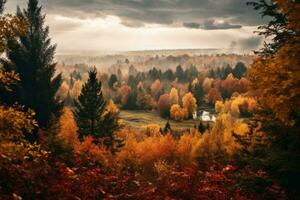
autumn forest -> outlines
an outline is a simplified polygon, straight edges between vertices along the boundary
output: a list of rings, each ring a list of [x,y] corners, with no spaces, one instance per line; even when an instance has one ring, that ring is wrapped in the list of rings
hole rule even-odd
[[[101,0],[84,2],[63,0],[56,5],[42,0],[27,0],[21,3],[14,0],[0,0],[0,199],[26,200],[55,199],[85,200],[96,199],[169,200],[173,199],[230,200],[299,199],[300,193],[300,1],[292,0],[213,1],[120,1],[105,2]],[[204,11],[216,7],[212,17]],[[110,52],[98,53],[109,48]],[[212,18],[202,22],[200,18]],[[188,21],[199,20],[199,24]]]

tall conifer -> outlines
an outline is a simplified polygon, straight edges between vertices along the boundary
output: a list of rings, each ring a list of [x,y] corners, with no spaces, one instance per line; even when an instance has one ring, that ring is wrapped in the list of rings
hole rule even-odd
[[[97,80],[97,72],[95,67],[93,70],[89,71],[89,79],[84,85],[82,89],[81,93],[77,100],[74,101],[75,107],[74,113],[77,123],[79,130],[78,129],[80,139],[83,139],[84,136],[91,135],[95,138],[104,137],[103,129],[101,116],[105,110],[106,103],[103,96],[101,89],[102,85],[100,81]]]
[[[63,107],[63,102],[57,98],[56,94],[61,84],[61,74],[55,75],[55,64],[53,61],[56,46],[51,44],[51,40],[49,37],[49,27],[44,25],[45,17],[41,12],[42,8],[39,4],[37,0],[29,0],[27,8],[22,11],[19,7],[17,11],[17,16],[21,17],[27,20],[29,23],[27,34],[19,38],[8,41],[6,52],[8,60],[4,63],[4,67],[7,71],[14,70],[20,75],[20,81],[18,87],[15,87],[12,92],[8,94],[4,94],[7,104],[11,104],[17,102],[25,106],[25,107],[33,109],[36,113],[36,118],[40,127],[44,128],[49,125],[52,117],[59,117]]]

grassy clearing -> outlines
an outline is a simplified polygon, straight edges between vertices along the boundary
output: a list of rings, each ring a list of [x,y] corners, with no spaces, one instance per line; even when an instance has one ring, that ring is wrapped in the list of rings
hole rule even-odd
[[[160,117],[157,112],[153,111],[134,111],[122,110],[120,113],[120,118],[124,120],[126,125],[131,127],[135,129],[141,129],[148,124],[157,124],[163,128],[167,122],[168,120]],[[173,120],[169,120],[171,127],[174,130],[188,130],[186,129],[192,128],[196,125],[197,127],[199,124],[200,120],[187,120],[180,122],[175,121]]]

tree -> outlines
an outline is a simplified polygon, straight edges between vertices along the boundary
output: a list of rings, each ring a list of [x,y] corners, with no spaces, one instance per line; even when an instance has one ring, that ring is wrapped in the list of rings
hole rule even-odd
[[[163,85],[159,79],[158,79],[152,83],[151,88],[151,94],[153,98],[157,100],[159,97],[160,91],[162,90],[163,86]]]
[[[217,101],[221,101],[223,100],[221,95],[219,91],[217,89],[214,88],[210,89],[210,90],[208,94],[208,102],[212,105],[214,106]]]
[[[158,106],[157,104],[158,110],[159,112],[162,117],[169,117],[170,115],[170,110],[171,104],[170,95],[168,94],[163,94],[165,95],[161,95],[158,101]]]
[[[300,30],[298,21],[300,17],[298,12],[299,10],[299,2],[297,3],[289,0],[286,4],[280,1],[275,1],[272,5],[280,8],[278,15],[285,17],[287,21],[283,24],[281,20],[276,23],[276,27],[278,26],[285,31],[289,30],[296,34],[285,36],[281,35],[281,32],[277,33],[278,30],[271,33],[276,34],[277,40],[274,39],[274,44],[270,44],[270,51],[275,48],[277,48],[275,53],[269,56],[269,51],[262,56],[255,60],[251,68],[249,78],[250,76],[251,85],[254,91],[259,94],[260,100],[264,107],[270,109],[277,119],[286,124],[294,124],[299,121],[300,111],[299,103],[300,101],[300,95],[299,84],[300,78],[299,74],[300,65],[298,57],[300,52],[298,47],[300,39],[299,34]],[[270,16],[274,15],[275,10],[270,8],[268,4],[265,4],[262,8],[264,12],[267,9],[271,9],[269,14]],[[266,30],[265,36],[271,34]],[[289,40],[288,40],[284,37],[289,37]],[[265,28],[270,27],[270,24],[266,27]]]
[[[104,139],[104,144],[109,147],[110,150],[113,154],[117,152],[119,148],[123,147],[123,140],[116,137],[114,133],[124,126],[120,123],[119,114],[119,110],[112,100],[110,100],[107,104],[103,113],[101,116],[101,126],[104,133],[105,141]]]
[[[163,74],[163,79],[167,80],[172,81],[175,79],[175,76],[172,70],[170,69],[166,70]]]
[[[137,108],[141,109],[150,110],[152,105],[150,104],[152,104],[152,100],[151,95],[147,93],[145,89],[142,87],[138,87],[137,92],[137,100],[136,104]]]
[[[196,100],[192,93],[187,93],[187,95],[186,93],[182,99],[183,107],[183,108],[187,110],[188,114],[188,117],[191,117],[193,115],[197,108],[197,105]]]
[[[164,133],[168,133],[172,131],[171,126],[168,120],[167,123],[166,123],[164,128],[163,131]]]
[[[179,100],[179,96],[178,91],[176,88],[172,88],[170,92],[170,98],[171,104],[178,104]]]
[[[89,72],[89,80],[85,83],[77,100],[74,101],[75,107],[74,114],[78,127],[79,138],[82,140],[85,136],[91,135],[95,138],[99,138],[104,136],[102,128],[102,123],[101,116],[105,110],[106,103],[103,97],[101,89],[102,85],[100,81],[97,80],[97,74],[96,67]]]
[[[205,134],[204,133],[206,129],[202,121],[201,120],[198,126],[198,130],[201,134]]]
[[[215,69],[211,69],[208,74],[208,77],[211,78],[215,79],[216,78],[216,74],[214,70]]]
[[[252,1],[247,3],[247,5],[251,5],[255,10],[259,10],[262,17],[268,17],[271,19],[268,24],[259,26],[259,30],[258,34],[270,39],[268,43],[266,41],[264,44],[264,48],[257,52],[262,56],[272,56],[280,47],[284,43],[290,40],[298,31],[289,25],[295,23],[294,25],[298,23],[297,20],[297,15],[296,13],[299,8],[297,7],[300,1],[287,0],[289,1],[273,0],[271,1],[261,0],[258,1]],[[282,12],[282,8],[286,10]]]
[[[212,87],[214,79],[209,78],[205,78],[202,84],[202,87],[205,94],[207,94]]]
[[[9,60],[8,64],[5,66],[8,71],[13,70],[17,72],[20,78],[19,87],[14,88],[14,90],[12,98],[13,102],[6,102],[11,104],[16,101],[25,106],[32,109],[36,112],[36,118],[41,128],[43,128],[49,125],[50,121],[53,116],[57,118],[60,116],[63,107],[63,103],[56,95],[57,92],[61,84],[61,74],[55,76],[55,63],[53,63],[53,59],[56,46],[51,44],[51,40],[48,36],[49,32],[49,28],[44,26],[44,21],[45,17],[41,12],[41,6],[39,6],[37,0],[29,0],[27,9],[22,11],[18,8],[17,16],[24,19],[28,20],[29,24],[30,24],[25,35],[18,38],[9,40],[7,44],[7,56]]]
[[[247,69],[244,63],[240,62],[238,62],[233,70],[233,72],[232,72],[235,78],[240,79],[246,74],[247,70]]]
[[[188,110],[185,108],[181,108],[180,105],[176,104],[174,104],[171,106],[170,113],[170,117],[175,120],[177,121],[181,121],[185,118],[188,117]]]
[[[224,68],[224,72],[222,78],[223,80],[227,78],[228,75],[232,73],[233,69],[232,68],[229,64]]]
[[[179,65],[176,67],[176,71],[175,74],[178,79],[179,82],[183,82],[185,80],[185,76],[184,71],[181,65]]]
[[[191,88],[190,92],[192,92],[192,93],[195,97],[197,101],[197,104],[200,105],[200,104],[203,100],[204,93],[203,88],[198,79],[196,77],[196,80],[195,78],[191,84]]]
[[[262,15],[271,18],[269,23],[260,27],[260,35],[271,38],[270,43],[265,44],[265,48],[258,52],[258,57],[251,66],[249,73],[249,79],[251,82],[251,91],[258,100],[259,108],[255,114],[253,121],[251,133],[244,137],[237,137],[241,144],[243,144],[243,150],[240,159],[248,165],[258,166],[267,170],[271,177],[276,180],[281,184],[287,192],[289,199],[297,199],[300,194],[299,180],[300,176],[299,170],[300,166],[299,158],[300,152],[300,136],[299,138],[300,124],[300,66],[299,58],[300,52],[300,28],[299,24],[300,18],[300,2],[292,0],[274,0],[269,3],[263,0],[251,3],[255,9],[260,10]]]
[[[110,88],[113,88],[114,85],[118,80],[117,76],[114,74],[112,74],[109,79],[108,84]]]

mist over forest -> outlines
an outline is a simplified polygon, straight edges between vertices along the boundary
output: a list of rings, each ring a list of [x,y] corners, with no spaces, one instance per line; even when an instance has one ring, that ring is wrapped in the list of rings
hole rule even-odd
[[[296,0],[253,0],[249,1],[231,0],[224,1],[212,0],[161,0],[153,1],[141,0],[115,1],[41,0],[0,0],[0,199],[15,200],[55,199],[88,200],[92,199],[165,200],[219,200],[234,199],[238,200],[299,199],[300,159],[300,61],[299,57],[300,43],[300,2]]]

